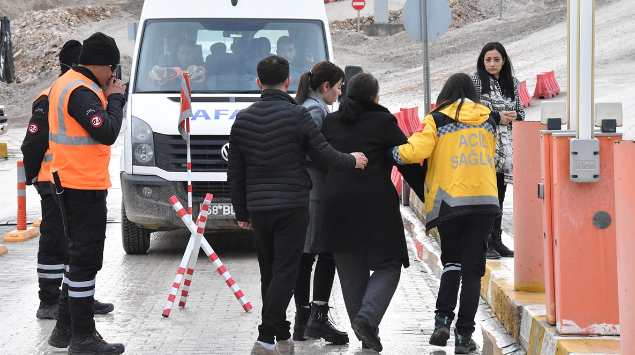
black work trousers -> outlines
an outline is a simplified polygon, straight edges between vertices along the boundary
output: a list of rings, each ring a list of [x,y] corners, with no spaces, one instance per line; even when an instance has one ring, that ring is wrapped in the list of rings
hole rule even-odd
[[[39,287],[38,295],[41,303],[48,305],[59,304],[60,290],[68,257],[68,246],[69,242],[64,233],[64,228],[60,210],[50,190],[40,192],[41,202],[42,220],[39,228],[40,232],[39,247],[37,257],[37,271]]]
[[[308,206],[304,208],[297,208],[268,211],[250,212],[250,216],[261,275],[262,321],[258,328],[259,332],[258,341],[274,344],[274,338],[278,341],[291,339],[290,324],[286,319],[286,311],[292,296],[296,283],[300,261],[302,256],[308,222]]]
[[[331,253],[322,253],[317,255],[317,259],[313,281],[313,301],[319,301],[328,302],[331,294],[335,273],[335,262]],[[305,306],[309,305],[311,276],[313,264],[316,260],[316,254],[303,253],[300,264],[298,278],[294,294],[295,302],[297,306]]]
[[[62,194],[66,211],[70,233],[68,249],[68,269],[65,275],[60,298],[59,314],[57,322],[58,327],[66,328],[72,325],[72,337],[87,337],[95,331],[94,314],[93,308],[95,288],[96,275],[102,266],[105,237],[107,212],[106,200],[107,190],[80,190],[65,188]]]
[[[470,336],[474,330],[474,319],[477,311],[480,295],[481,279],[485,272],[487,243],[493,225],[494,215],[463,215],[442,222],[438,227],[441,240],[441,259],[444,269],[441,278],[435,313],[439,316],[454,319],[454,311],[456,307],[459,289],[461,287],[460,303],[456,328],[459,334],[463,336]]]

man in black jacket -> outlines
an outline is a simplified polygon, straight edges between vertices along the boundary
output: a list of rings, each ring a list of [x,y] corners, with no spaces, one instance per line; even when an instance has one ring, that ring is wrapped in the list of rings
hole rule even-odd
[[[308,224],[308,207],[311,182],[305,167],[306,155],[325,169],[342,170],[366,167],[367,160],[363,153],[344,154],[336,151],[327,143],[307,110],[296,103],[286,91],[290,85],[289,62],[280,56],[269,56],[259,61],[257,68],[258,75],[257,84],[263,90],[260,100],[238,113],[230,134],[228,177],[230,192],[238,223],[242,229],[253,229],[261,276],[262,316],[258,339],[251,351],[251,355],[292,354],[295,348],[291,339],[290,324],[286,319],[286,310],[293,294]]]
[[[48,120],[49,102],[48,97],[49,87],[34,100],[32,107],[32,115],[21,148],[25,170],[26,185],[35,185],[41,198],[42,221],[40,227],[41,234],[37,258],[37,269],[39,288],[38,295],[41,303],[35,315],[39,319],[55,319],[58,314],[60,289],[66,264],[68,260],[68,245],[69,241],[64,234],[63,223],[59,208],[56,204],[52,195],[50,171],[50,163],[53,155],[49,149],[49,127]],[[80,42],[75,40],[69,40],[63,46],[59,54],[60,67],[62,75],[78,62],[80,51],[82,46]],[[114,305],[110,303],[104,303],[94,300],[93,308],[96,314],[105,314],[114,310]]]

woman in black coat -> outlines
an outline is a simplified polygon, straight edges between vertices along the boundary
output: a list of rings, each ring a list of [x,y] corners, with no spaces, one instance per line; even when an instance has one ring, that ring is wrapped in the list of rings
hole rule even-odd
[[[364,345],[378,351],[383,350],[378,335],[378,327],[398,284],[402,265],[408,268],[409,259],[399,205],[399,198],[391,179],[391,172],[394,161],[388,153],[393,146],[407,143],[407,138],[398,126],[396,118],[384,107],[378,104],[379,88],[377,81],[371,74],[361,73],[354,76],[347,84],[347,96],[341,103],[339,111],[328,115],[324,120],[322,130],[325,137],[334,148],[342,152],[363,151],[369,162],[365,170],[350,172],[328,171],[321,194],[321,236],[319,240],[319,251],[333,253],[340,280],[346,307],[353,329]],[[414,164],[400,169],[416,193],[422,196],[424,174],[420,165]]]

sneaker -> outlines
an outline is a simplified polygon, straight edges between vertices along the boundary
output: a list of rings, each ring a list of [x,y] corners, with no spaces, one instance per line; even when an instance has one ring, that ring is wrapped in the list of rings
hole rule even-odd
[[[437,346],[445,347],[450,336],[450,326],[452,322],[448,317],[441,317],[437,315],[435,317],[435,328],[429,340],[429,344]]]
[[[91,355],[106,354],[111,355],[122,354],[125,350],[124,344],[118,343],[107,343],[96,330],[92,334],[86,337],[73,337],[68,348],[68,354],[75,355]]]
[[[94,302],[93,307],[95,315],[96,314],[106,314],[112,312],[114,309],[114,305],[111,303],[102,303],[95,299]]]
[[[66,348],[70,345],[72,336],[72,331],[70,327],[66,328],[60,328],[56,325],[48,339],[48,344],[54,347],[61,348]]]
[[[41,302],[40,301],[40,305],[36,313],[36,318],[41,319],[54,319],[57,317],[59,308],[59,303],[53,304],[51,305],[47,305]]]
[[[251,350],[250,355],[280,355],[280,354],[276,349],[270,350],[266,348],[261,344],[259,342],[255,342],[255,343]]]
[[[356,335],[364,342],[373,350],[378,352],[382,351],[383,347],[377,334],[377,331],[367,319],[363,317],[358,315],[352,322],[352,327]]]
[[[290,340],[286,340],[286,341],[277,341],[275,347],[279,354],[284,355],[291,355],[295,354],[294,347],[294,342]]]
[[[455,354],[467,354],[471,351],[477,350],[477,346],[470,336],[461,336],[456,329],[454,329],[455,341]]]

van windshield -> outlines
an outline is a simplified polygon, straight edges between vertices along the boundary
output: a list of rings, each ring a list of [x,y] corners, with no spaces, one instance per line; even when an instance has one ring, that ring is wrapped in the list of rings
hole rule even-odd
[[[255,81],[257,77],[256,66],[260,59],[273,54],[285,57],[290,63],[291,84],[288,92],[296,92],[298,77],[319,61],[328,60],[325,32],[321,21],[315,20],[245,19],[163,19],[159,20],[148,20],[142,36],[134,89],[134,93],[153,92],[179,92],[183,72],[189,72],[192,93],[261,93]]]

